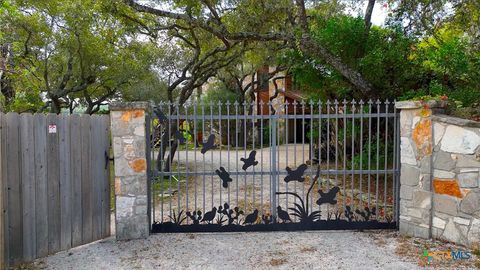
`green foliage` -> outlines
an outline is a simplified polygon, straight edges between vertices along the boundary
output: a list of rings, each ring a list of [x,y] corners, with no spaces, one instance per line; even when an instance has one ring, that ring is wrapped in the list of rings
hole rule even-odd
[[[239,100],[239,96],[235,93],[226,89],[221,83],[217,83],[204,94],[201,99],[200,104],[204,105],[205,114],[208,115],[212,114],[215,115],[221,114],[226,115],[227,113],[227,108],[225,105],[228,101],[231,105],[230,106],[229,114],[235,114],[235,109],[233,105],[235,102]],[[223,104],[219,110],[219,103]],[[214,104],[211,107],[210,104]]]
[[[158,81],[145,79],[154,75],[152,67],[161,52],[152,44],[140,40],[137,33],[130,25],[122,24],[119,19],[110,13],[111,6],[106,2],[91,0],[77,0],[59,1],[55,0],[35,1],[28,0],[18,1],[11,0],[3,2],[0,21],[1,29],[0,44],[12,44],[14,59],[8,76],[12,79],[17,98],[6,109],[18,111],[31,110],[36,111],[42,109],[46,102],[58,103],[60,107],[68,107],[70,103],[86,106],[93,102],[101,103],[105,100],[121,95],[121,91],[133,85],[147,82],[158,85]]]

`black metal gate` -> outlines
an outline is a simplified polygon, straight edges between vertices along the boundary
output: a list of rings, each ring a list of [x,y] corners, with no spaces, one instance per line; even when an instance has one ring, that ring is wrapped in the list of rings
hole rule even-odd
[[[393,102],[346,102],[329,101],[302,103],[225,103],[159,104],[147,118],[147,148],[152,232],[192,232],[298,230],[396,228],[398,222],[399,160],[399,118]]]

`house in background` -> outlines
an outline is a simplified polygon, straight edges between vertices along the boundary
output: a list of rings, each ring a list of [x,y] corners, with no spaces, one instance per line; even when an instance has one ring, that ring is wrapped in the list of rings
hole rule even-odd
[[[256,115],[267,115],[271,114],[282,115],[306,115],[305,119],[288,119],[288,123],[283,119],[278,121],[279,137],[279,143],[308,143],[309,141],[307,130],[309,130],[310,120],[308,116],[310,113],[310,106],[305,104],[304,108],[301,104],[306,98],[299,89],[295,89],[292,75],[281,72],[274,76],[267,82],[259,85],[255,92],[256,100]],[[272,72],[276,69],[274,67],[264,66],[258,70],[256,75],[259,81],[266,81],[260,79],[263,77],[268,77],[269,72]],[[263,123],[264,131],[268,128],[268,124]],[[268,103],[273,102],[270,109]],[[297,102],[296,106],[292,105]]]

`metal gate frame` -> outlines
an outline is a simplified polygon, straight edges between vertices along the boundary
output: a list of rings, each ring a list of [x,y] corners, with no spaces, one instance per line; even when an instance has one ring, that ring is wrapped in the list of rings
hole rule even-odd
[[[398,113],[395,108],[395,102],[363,101],[335,102],[287,103],[256,103],[242,104],[230,102],[214,104],[193,103],[181,106],[175,103],[160,103],[146,119],[147,164],[150,198],[151,232],[199,232],[244,231],[320,230],[343,229],[397,229],[399,214],[399,136],[400,130]],[[318,160],[325,161],[326,168],[316,167],[316,173],[314,178],[314,165],[308,166],[305,162],[288,171],[278,167],[280,154],[279,120],[284,122],[287,145],[286,157],[288,162],[288,120],[302,121],[302,155],[305,155],[305,121],[310,121],[309,157],[312,161],[316,156],[312,132],[314,123],[318,121]],[[254,165],[249,165],[254,171],[231,171],[230,122],[235,122],[236,145],[238,149],[239,122],[243,127],[245,155],[247,148],[247,124],[250,120],[253,143],[251,154],[242,156],[247,161],[255,150],[256,130],[260,130],[260,143],[263,147],[263,125],[268,122],[270,153],[269,171],[263,171],[263,150],[261,160],[257,160],[254,153],[252,162],[261,162],[262,172],[255,172]],[[245,205],[247,209],[247,176],[253,176],[253,197],[255,206],[255,176],[262,176],[262,205],[263,201],[263,175],[270,175],[270,200],[269,213],[263,208],[252,213],[238,208],[239,175],[245,177]],[[189,151],[186,145],[186,168],[180,169],[180,149],[175,155],[172,165],[176,164],[177,171],[164,171],[165,158],[158,169],[156,155],[166,155],[170,150],[186,140],[185,133],[180,127],[184,122],[193,123],[194,169],[189,168]],[[228,121],[227,128],[229,166],[227,170],[206,171],[205,153],[215,151],[211,136],[222,141],[222,121]],[[189,177],[203,177],[203,207],[197,206],[197,180],[193,180],[195,184],[195,207],[190,207],[188,199]],[[368,174],[368,206],[355,204],[354,184],[357,175],[360,179],[359,203],[363,203],[362,184]],[[221,184],[228,192],[228,203],[220,201],[218,209],[214,205],[214,186]],[[297,185],[308,179],[312,181],[305,198],[305,184],[302,196],[288,189],[288,177]],[[211,177],[212,194],[211,211],[206,207],[205,181],[207,176]],[[200,143],[196,135],[200,124],[204,136],[206,122],[211,123],[209,140],[202,139]],[[236,185],[237,207],[230,207],[230,185],[234,184],[236,175]],[[308,197],[316,184],[318,188],[318,210],[314,210],[313,197]],[[156,216],[157,192],[159,182],[161,194],[161,218]],[[172,179],[177,179],[177,191],[178,209],[172,209],[172,199],[175,195]],[[382,176],[384,181],[383,208],[379,201],[379,180]],[[180,208],[181,188],[185,188],[187,208]],[[371,200],[371,176],[375,181],[375,204]],[[387,179],[391,179],[391,203],[388,207]],[[164,212],[164,199],[167,194],[169,198],[169,215]],[[363,163],[364,145],[368,143],[368,159]],[[252,106],[253,115],[239,114],[239,105],[245,113]],[[215,135],[211,134],[216,120],[220,131]],[[325,129],[327,145],[322,146],[322,133]],[[180,187],[180,177],[185,177],[187,187]],[[285,207],[277,199],[284,194],[286,202]],[[359,165],[353,161],[361,148]],[[347,190],[346,180],[351,176],[351,189]],[[357,122],[360,127],[360,138],[355,135]],[[372,141],[378,143],[372,158]],[[220,143],[220,166],[222,163],[222,150],[225,146]],[[202,161],[203,171],[199,170],[196,161]],[[343,167],[339,168],[339,156],[343,156]],[[368,122],[368,140],[363,135]],[[330,187],[331,177],[335,177],[335,185]],[[294,204],[289,204],[289,195],[294,197]],[[304,168],[300,175],[293,175],[300,168]],[[351,124],[352,136],[346,135]],[[380,164],[380,150],[385,160]],[[326,216],[321,215],[326,206],[328,211]],[[198,155],[201,145],[206,151]],[[343,207],[337,206],[337,200],[343,202]],[[394,144],[389,148],[389,135]],[[294,136],[296,136],[298,126],[294,125]],[[335,170],[329,167],[335,160]],[[359,148],[355,148],[357,140],[361,143]],[[331,157],[333,147],[335,151],[335,158]],[[351,153],[351,159],[347,164],[346,159]],[[343,177],[343,186],[337,181]],[[330,213],[329,207],[338,209]],[[280,190],[284,181],[286,189]],[[347,144],[351,142],[351,149],[347,149]],[[386,132],[381,136],[382,126]],[[168,190],[163,186],[168,181]],[[347,203],[350,191],[351,201]],[[322,148],[326,155],[322,157]],[[392,214],[387,215],[387,208]],[[289,113],[293,106],[293,114]],[[218,107],[218,113],[213,112]],[[167,135],[162,141],[162,135]],[[220,186],[220,200],[222,191]]]

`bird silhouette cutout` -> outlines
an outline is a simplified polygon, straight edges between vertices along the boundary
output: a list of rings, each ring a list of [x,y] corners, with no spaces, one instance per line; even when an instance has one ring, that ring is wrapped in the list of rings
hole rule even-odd
[[[327,203],[332,204],[332,205],[337,203],[336,196],[340,189],[338,186],[336,186],[332,188],[327,192],[325,193],[321,190],[318,191],[319,195],[320,193],[320,198],[316,201],[317,205],[325,204]]]
[[[217,208],[215,207],[213,207],[211,211],[205,213],[202,220],[200,221],[204,222],[211,223],[214,219],[217,213]]]
[[[288,183],[288,182],[293,181],[303,182],[305,181],[305,177],[304,179],[303,175],[305,171],[308,167],[306,164],[301,164],[296,170],[292,170],[291,168],[287,166],[286,169],[288,174],[284,179],[284,181]]]
[[[246,158],[240,158],[241,161],[245,163],[244,164],[242,167],[243,170],[247,170],[250,166],[256,166],[258,163],[259,162],[255,160],[256,152],[255,150],[254,150],[250,152],[249,157],[245,159]]]
[[[208,151],[214,148],[214,144],[215,136],[214,134],[211,134],[208,138],[206,143],[203,143],[203,146],[201,150],[201,153],[204,154]]]
[[[154,111],[154,112],[158,119],[162,122],[167,122],[168,120],[168,119],[165,115],[160,109],[161,108],[156,108]]]
[[[277,212],[278,216],[282,221],[284,223],[288,221],[292,222],[292,221],[287,211],[284,210],[280,207],[282,206],[277,206]]]
[[[231,177],[230,178],[230,174],[226,171],[224,167],[220,167],[220,170],[215,170],[215,171],[219,177],[220,177],[222,181],[222,185],[224,188],[228,188],[228,183],[233,181]]]
[[[186,140],[183,135],[182,132],[178,131],[175,134],[176,139],[178,140],[180,144],[184,144],[186,141]]]
[[[246,216],[244,223],[245,224],[254,224],[256,221],[258,217],[258,210],[256,209],[255,208],[254,212]]]

